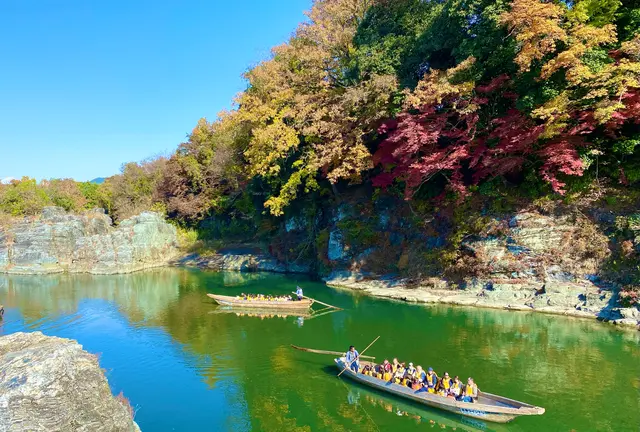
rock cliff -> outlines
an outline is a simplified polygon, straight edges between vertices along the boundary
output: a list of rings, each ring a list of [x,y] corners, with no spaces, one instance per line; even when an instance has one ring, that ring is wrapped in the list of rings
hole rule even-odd
[[[124,397],[114,397],[95,355],[89,354],[75,341],[56,337],[48,337],[39,332],[29,333],[17,333],[0,338],[0,431],[14,432],[23,431],[92,431],[135,432],[140,430],[133,418],[133,410]]]
[[[0,272],[15,274],[36,274],[65,272],[103,274],[126,273],[158,266],[165,264],[176,255],[177,249],[176,229],[156,213],[146,212],[121,222],[117,227],[113,227],[111,219],[100,210],[96,210],[78,215],[66,213],[63,209],[55,207],[47,207],[39,218],[27,218],[0,229]]]

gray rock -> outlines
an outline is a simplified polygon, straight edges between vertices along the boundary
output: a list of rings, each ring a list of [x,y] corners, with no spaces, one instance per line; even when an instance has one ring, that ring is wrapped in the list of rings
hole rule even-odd
[[[344,246],[342,233],[337,229],[333,229],[330,233],[328,245],[327,255],[329,259],[333,261],[343,259],[346,255]]]
[[[25,431],[95,431],[134,432],[140,430],[133,418],[133,410],[125,398],[113,396],[95,355],[89,354],[74,340],[46,336],[39,332],[29,333],[16,333],[0,338],[0,431],[12,432]]]
[[[165,222],[160,215],[150,212],[145,212],[124,221],[117,227],[113,227],[111,219],[101,211],[93,210],[80,215],[68,214],[61,208],[48,207],[43,210],[42,218],[35,220],[26,219],[0,230],[0,273],[29,274],[57,273],[61,272],[105,274],[125,273],[163,265],[177,255],[177,236],[175,227]]]
[[[634,307],[629,307],[631,308],[621,308],[619,311],[622,318],[627,319],[634,319],[638,321],[640,321],[640,310]]]

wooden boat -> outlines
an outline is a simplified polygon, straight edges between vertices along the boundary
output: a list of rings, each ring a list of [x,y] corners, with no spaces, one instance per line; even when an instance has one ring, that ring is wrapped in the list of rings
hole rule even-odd
[[[456,401],[455,399],[441,396],[422,391],[417,391],[401,385],[386,381],[347,369],[343,374],[354,380],[363,384],[421,404],[478,419],[491,422],[506,423],[521,415],[542,415],[546,409],[514,400],[484,392],[479,391],[477,401],[473,403]],[[346,363],[345,357],[334,359],[337,366],[341,370],[345,369]],[[361,360],[360,364],[362,368],[367,364],[374,365]]]
[[[293,310],[306,310],[310,308],[314,301],[306,298],[299,301],[281,301],[253,300],[249,301],[238,297],[218,295],[208,293],[207,296],[211,298],[219,304],[226,306],[231,306],[244,308],[259,309],[265,310],[266,309]]]

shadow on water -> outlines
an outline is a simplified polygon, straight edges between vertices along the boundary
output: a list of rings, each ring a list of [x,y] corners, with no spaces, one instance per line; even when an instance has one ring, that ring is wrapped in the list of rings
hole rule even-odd
[[[408,399],[404,399],[362,384],[347,377],[342,380],[347,396],[348,403],[352,405],[362,405],[364,400],[366,404],[397,416],[405,416],[413,419],[417,422],[444,427],[471,432],[486,431],[506,432],[508,428],[503,425],[493,423],[489,424],[483,421],[432,408]],[[337,368],[333,366],[325,366],[320,369],[327,375],[337,376]]]

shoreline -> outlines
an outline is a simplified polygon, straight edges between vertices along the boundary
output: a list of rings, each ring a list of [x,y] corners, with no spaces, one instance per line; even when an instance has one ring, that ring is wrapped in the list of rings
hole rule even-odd
[[[417,304],[458,306],[524,312],[532,312],[578,318],[584,318],[614,325],[621,328],[640,331],[640,312],[636,308],[603,308],[597,311],[593,310],[582,310],[567,306],[547,306],[537,307],[516,301],[511,302],[494,299],[487,299],[485,290],[481,289],[452,290],[432,288],[422,285],[415,287],[408,287],[400,284],[395,286],[384,280],[358,280],[346,279],[329,279],[325,281],[326,285],[333,288],[359,292],[372,297]],[[636,309],[637,318],[616,317],[622,309],[626,311]]]
[[[523,284],[516,284],[511,281],[496,281],[490,289],[476,281],[469,288],[455,290],[446,287],[446,281],[436,278],[422,281],[420,284],[408,286],[401,280],[381,277],[365,279],[362,275],[349,272],[335,272],[322,280],[328,287],[348,290],[365,294],[374,297],[412,303],[475,307],[501,310],[531,312],[590,319],[615,325],[620,328],[640,330],[640,310],[634,307],[620,308],[615,303],[617,293],[599,288],[589,281],[571,282],[555,282],[543,284],[546,288],[540,293],[539,284],[529,281]],[[61,273],[103,275],[130,274],[135,272],[163,268],[189,268],[203,271],[254,272],[264,272],[282,274],[301,274],[315,276],[308,267],[300,265],[288,265],[261,254],[242,254],[224,253],[205,257],[194,254],[179,257],[167,262],[148,264],[141,268],[130,269],[108,273],[73,271],[40,272],[0,273],[9,276],[38,276]]]

